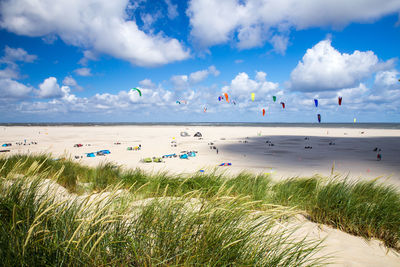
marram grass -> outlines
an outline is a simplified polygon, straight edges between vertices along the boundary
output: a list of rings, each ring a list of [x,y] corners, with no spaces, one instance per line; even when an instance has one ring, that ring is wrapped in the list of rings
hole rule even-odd
[[[306,212],[313,221],[330,225],[349,233],[369,238],[377,238],[381,240],[389,247],[400,249],[400,194],[397,188],[374,181],[351,181],[344,179],[324,179],[319,177],[301,178],[294,178],[276,182],[272,181],[269,176],[241,173],[234,177],[226,177],[211,171],[202,174],[184,175],[173,176],[167,173],[161,173],[149,174],[138,169],[134,170],[124,170],[110,163],[104,164],[94,168],[81,165],[69,159],[54,161],[45,155],[34,156],[18,155],[0,159],[0,177],[10,177],[16,174],[27,175],[33,172],[53,177],[62,185],[72,192],[83,193],[79,184],[86,183],[90,185],[84,190],[100,191],[117,184],[129,190],[135,195],[136,199],[162,196],[173,197],[181,197],[191,192],[199,192],[204,199],[213,199],[216,195],[230,197],[248,197],[249,201],[258,201],[247,208],[267,211],[265,204],[281,205],[298,209]]]
[[[139,266],[316,266],[326,264],[326,258],[314,255],[320,250],[320,241],[297,240],[291,236],[296,229],[278,228],[276,222],[280,217],[289,215],[287,209],[273,209],[262,212],[255,212],[247,207],[252,205],[247,197],[229,197],[217,194],[206,200],[199,191],[189,192],[180,197],[160,197],[137,205],[133,202],[122,201],[119,188],[109,188],[100,194],[84,196],[60,195],[57,186],[47,187],[42,184],[49,173],[31,173],[32,176],[20,176],[11,180],[1,179],[0,186],[0,254],[3,265],[8,266]]]

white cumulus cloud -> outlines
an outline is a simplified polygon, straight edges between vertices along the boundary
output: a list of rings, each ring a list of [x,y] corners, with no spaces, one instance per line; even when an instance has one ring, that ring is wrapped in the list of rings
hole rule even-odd
[[[52,35],[56,35],[68,44],[84,48],[95,52],[107,54],[141,66],[153,66],[186,59],[191,53],[176,39],[170,38],[161,33],[155,34],[148,34],[139,29],[135,21],[128,19],[129,0],[97,0],[79,1],[61,0],[57,1],[47,0],[6,0],[0,2],[0,27],[16,34],[34,37]]]
[[[363,79],[367,78],[380,69],[391,67],[393,61],[380,62],[377,56],[371,51],[362,52],[357,50],[351,54],[341,53],[331,45],[331,39],[321,41],[313,47],[308,50],[291,74],[290,84],[291,90],[308,91],[320,91],[337,90],[343,88],[347,88],[356,86]]]
[[[73,71],[75,72],[75,73],[80,76],[89,76],[93,75],[91,73],[91,69],[89,68],[79,68]]]
[[[27,86],[14,80],[7,78],[3,79],[0,79],[0,100],[11,98],[27,98],[29,93],[32,91],[32,87]]]
[[[30,63],[35,61],[38,58],[36,57],[38,56],[29,54],[28,52],[21,48],[12,48],[8,46],[6,46],[4,52],[5,50],[4,57],[0,60],[7,63],[8,62],[18,62],[16,61],[26,62]]]
[[[222,87],[222,92],[227,92],[233,95],[231,97],[238,97],[244,99],[250,99],[250,94],[255,92],[257,99],[264,98],[270,93],[278,91],[279,84],[272,82],[266,80],[267,74],[261,71],[256,73],[255,80],[251,79],[248,74],[244,72],[240,73],[232,80],[230,85]]]
[[[211,66],[207,69],[194,72],[189,75],[189,82],[193,84],[195,84],[201,82],[206,79],[209,75],[214,75],[215,77],[219,75],[220,73],[216,68],[215,66]]]
[[[389,14],[397,14],[400,10],[400,0],[388,0],[384,1],[376,0],[354,0],[350,1],[342,0],[327,0],[323,1],[317,0],[282,0],[278,1],[274,0],[226,0],[222,1],[206,0],[191,0],[188,5],[187,14],[190,20],[191,34],[195,41],[201,46],[207,47],[231,41],[237,41],[237,46],[242,49],[260,46],[266,41],[270,42],[278,53],[284,53],[288,42],[288,34],[291,29],[305,29],[315,27],[324,27],[341,28],[353,22],[370,22]]]
[[[54,77],[50,77],[46,79],[39,85],[39,89],[36,92],[39,98],[55,98],[62,97],[63,95],[63,91],[59,85],[58,86],[57,79]]]

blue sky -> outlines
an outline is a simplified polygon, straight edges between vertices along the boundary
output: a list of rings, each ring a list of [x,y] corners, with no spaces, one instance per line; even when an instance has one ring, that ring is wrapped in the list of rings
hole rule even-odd
[[[400,122],[400,76],[398,59],[400,43],[399,0],[338,1],[266,0],[228,0],[224,1],[200,0],[181,1],[171,0],[115,0],[61,1],[41,0],[6,0],[0,2],[0,122],[223,122],[317,122],[317,114],[321,114],[323,122],[352,122],[356,116],[358,122]],[[228,93],[230,101],[218,101],[218,96]],[[130,89],[134,87],[141,88],[142,96]],[[342,106],[337,105],[338,96],[344,97]],[[319,107],[314,107],[314,98],[319,99]],[[277,103],[272,102],[272,95],[277,96]],[[251,93],[255,93],[255,100],[251,101]],[[280,102],[285,102],[286,108],[282,109]],[[266,115],[262,117],[262,109],[266,109]]]

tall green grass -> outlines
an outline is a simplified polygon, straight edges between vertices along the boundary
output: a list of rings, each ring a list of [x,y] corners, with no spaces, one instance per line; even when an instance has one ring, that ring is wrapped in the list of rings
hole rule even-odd
[[[271,200],[272,202],[288,206],[296,206],[306,211],[313,221],[330,225],[343,231],[368,238],[377,238],[382,240],[389,247],[400,249],[400,195],[398,189],[390,185],[378,184],[377,181],[354,181],[331,179],[325,181],[318,178],[307,178],[301,179],[297,178],[283,181],[276,184],[271,188],[274,194]]]
[[[134,170],[124,170],[109,163],[93,168],[81,165],[68,159],[54,162],[44,155],[34,156],[19,155],[0,159],[0,176],[6,177],[13,173],[28,174],[32,172],[32,165],[36,166],[33,170],[39,174],[46,173],[50,177],[57,177],[56,180],[71,191],[75,191],[81,182],[90,183],[89,190],[101,191],[111,185],[119,184],[123,187],[130,190],[138,198],[158,197],[163,196],[180,197],[190,192],[196,191],[200,193],[202,198],[211,199],[217,195],[223,195],[229,197],[238,197],[247,196],[255,204],[249,208],[261,210],[266,209],[264,204],[281,205],[297,208],[306,212],[311,220],[330,225],[349,233],[369,238],[379,238],[389,247],[400,249],[400,194],[397,188],[374,181],[350,181],[345,179],[333,178],[329,179],[318,177],[286,179],[280,182],[271,181],[270,176],[242,173],[230,178],[212,171],[205,173],[196,173],[192,175],[171,175],[165,172],[161,173],[149,174],[138,169]]]
[[[228,197],[218,194],[206,200],[199,191],[188,193],[178,198],[157,198],[149,202],[138,203],[121,201],[116,189],[107,188],[107,193],[84,197],[61,197],[47,188],[43,188],[43,180],[48,174],[31,173],[34,175],[15,178],[11,180],[0,180],[0,256],[5,266],[42,266],[46,265],[67,266],[193,266],[312,266],[325,264],[327,259],[315,256],[320,246],[319,242],[292,239],[293,229],[278,229],[275,221],[288,212],[284,210],[273,210],[255,213],[247,207],[252,204],[244,197]]]

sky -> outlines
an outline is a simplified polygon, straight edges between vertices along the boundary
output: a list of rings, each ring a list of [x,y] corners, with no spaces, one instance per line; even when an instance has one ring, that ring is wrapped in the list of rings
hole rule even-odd
[[[213,122],[295,122],[318,123],[317,114],[321,115],[321,122],[331,123],[335,122],[352,123],[355,117],[359,122],[400,122],[400,70],[399,66],[400,44],[400,0],[279,0],[191,0],[187,1],[169,0],[1,0],[0,6],[0,122]],[[218,98],[228,93],[228,101]],[[342,105],[338,106],[338,97],[342,97]],[[136,91],[131,88],[139,88],[142,96]],[[318,98],[318,108],[313,102]],[[278,97],[274,103],[272,96]]]

